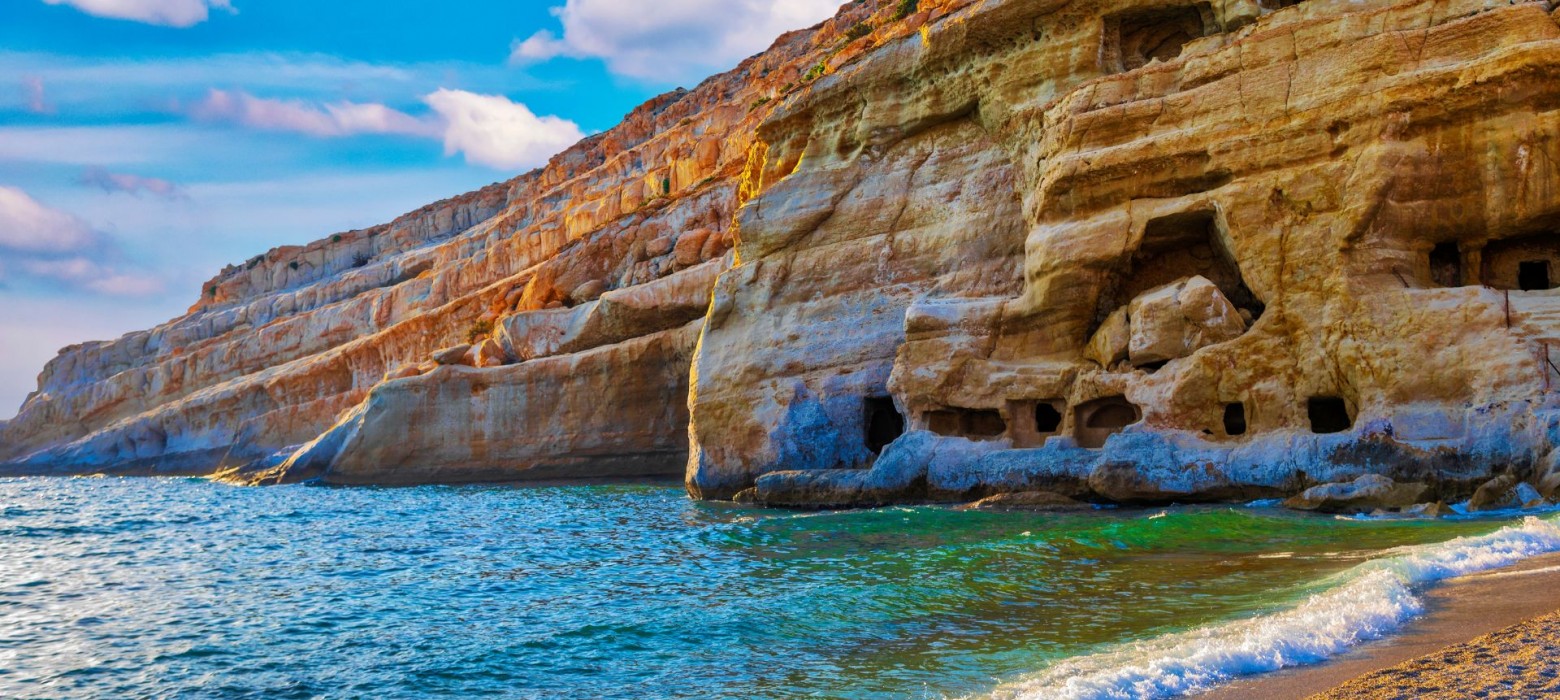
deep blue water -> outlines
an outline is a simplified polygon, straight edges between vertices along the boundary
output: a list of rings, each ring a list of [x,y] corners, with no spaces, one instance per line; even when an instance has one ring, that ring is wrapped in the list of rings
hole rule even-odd
[[[196,480],[0,479],[0,698],[420,698],[424,697],[587,698],[802,698],[951,697],[984,692],[1057,659],[1276,608],[1315,588],[1315,582],[1387,547],[1492,531],[1497,523],[1362,523],[1233,506],[1065,515],[972,512],[936,507],[803,514],[691,502],[677,486],[478,487],[390,489],[240,488]]]

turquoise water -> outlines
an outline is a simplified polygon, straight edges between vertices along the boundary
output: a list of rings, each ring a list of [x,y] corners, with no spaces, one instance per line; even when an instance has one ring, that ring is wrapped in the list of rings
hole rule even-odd
[[[523,488],[336,489],[304,486],[246,489],[195,480],[0,480],[0,697],[363,698],[461,697],[674,698],[936,698],[986,694],[1071,657],[1108,652],[1122,644],[1282,609],[1330,585],[1323,580],[1393,547],[1494,532],[1503,522],[1365,522],[1292,514],[1269,508],[1217,507],[1055,514],[973,512],[937,507],[803,514],[690,502],[677,486],[594,486]]]

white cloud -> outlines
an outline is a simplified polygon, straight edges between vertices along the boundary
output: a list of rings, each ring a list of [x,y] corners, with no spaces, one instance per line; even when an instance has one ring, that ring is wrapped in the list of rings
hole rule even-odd
[[[321,105],[298,100],[261,99],[245,93],[211,89],[206,98],[189,110],[192,116],[205,121],[226,122],[257,129],[297,132],[318,137],[343,137],[364,134],[391,134],[443,140],[446,155],[464,154],[467,162],[504,170],[533,167],[543,164],[553,155],[585,137],[576,123],[556,116],[538,116],[526,106],[501,95],[486,95],[442,88],[422,98],[433,113],[419,118],[378,103],[341,102]]]
[[[125,270],[118,264],[119,250],[114,242],[75,216],[46,206],[19,189],[0,185],[0,284],[6,285],[15,282],[56,286],[118,296],[141,296],[159,293],[163,286],[157,277]]]
[[[0,248],[15,253],[40,254],[54,254],[65,253],[90,246],[97,242],[97,236],[85,222],[69,214],[49,208],[19,189],[0,186]]]
[[[114,173],[100,167],[93,167],[84,171],[79,181],[83,185],[97,187],[108,193],[125,193],[138,197],[142,192],[170,200],[184,198],[184,193],[179,186],[167,180],[124,173]]]
[[[512,46],[511,62],[522,63],[550,60],[557,57],[602,59],[615,74],[659,82],[674,82],[698,78],[734,66],[739,61],[768,47],[781,33],[813,25],[836,14],[842,0],[665,0],[641,11],[625,10],[620,0],[567,0],[565,5],[551,9],[562,25],[562,37],[545,29]]]
[[[315,105],[299,100],[282,100],[258,98],[246,93],[213,89],[190,111],[196,118],[209,121],[224,121],[259,129],[297,132],[320,137],[337,137],[361,134],[395,134],[431,137],[439,134],[435,125],[377,103],[357,103],[345,101],[323,105]]]
[[[49,5],[67,5],[93,16],[134,21],[149,24],[176,27],[188,27],[208,20],[211,7],[236,13],[229,0],[42,0]]]
[[[583,138],[584,134],[574,122],[552,116],[537,117],[527,106],[496,95],[481,95],[463,91],[440,89],[424,99],[441,117],[445,127],[443,136],[446,155],[463,152],[468,162],[501,169],[534,167]]]

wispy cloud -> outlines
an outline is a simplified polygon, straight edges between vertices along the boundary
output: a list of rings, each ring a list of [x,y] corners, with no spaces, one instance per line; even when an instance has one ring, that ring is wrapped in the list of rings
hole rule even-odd
[[[93,167],[85,170],[82,174],[79,183],[86,186],[99,188],[108,193],[124,193],[139,197],[143,193],[150,194],[164,199],[173,200],[185,198],[183,190],[173,182],[167,180],[124,173],[114,173],[100,167]]]
[[[298,132],[319,137],[338,137],[362,134],[393,134],[428,137],[439,136],[438,126],[378,103],[357,103],[345,101],[321,105],[312,104],[299,100],[283,100],[258,98],[246,93],[212,89],[203,100],[192,107],[191,113],[196,119],[229,122],[256,129]]]
[[[189,27],[206,21],[210,15],[210,9],[220,9],[232,13],[236,12],[229,0],[42,0],[48,5],[67,5],[92,16],[132,21],[155,25],[175,27]]]
[[[550,10],[561,21],[562,35],[544,29],[511,46],[511,62],[520,64],[550,60],[557,57],[602,59],[615,74],[651,81],[666,83],[699,78],[717,70],[728,69],[740,60],[768,47],[781,33],[811,25],[835,15],[842,0],[662,0],[649,11],[625,11],[620,0],[567,0],[566,4]]]
[[[22,79],[22,86],[27,110],[35,114],[49,114],[54,112],[53,108],[49,103],[46,96],[45,84],[42,78],[37,76],[29,76]]]
[[[21,190],[0,185],[0,262],[0,283],[12,284],[17,283],[43,284],[104,294],[139,296],[156,294],[163,289],[162,281],[153,276],[126,269],[120,262],[120,252],[115,242],[74,215],[48,207]]]
[[[583,138],[585,134],[575,122],[554,116],[539,116],[523,104],[499,95],[484,95],[460,90],[440,89],[422,98],[432,112],[418,117],[381,104],[345,102],[318,104],[305,101],[260,98],[246,93],[211,89],[206,98],[191,108],[190,116],[202,121],[227,123],[253,129],[294,132],[327,139],[367,134],[396,135],[443,140],[446,155],[463,154],[469,163],[500,169],[526,168],[544,164],[548,158]]]

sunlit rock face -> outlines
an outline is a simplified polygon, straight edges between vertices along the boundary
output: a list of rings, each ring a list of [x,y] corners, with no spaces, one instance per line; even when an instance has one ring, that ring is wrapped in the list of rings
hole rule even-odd
[[[1501,471],[1532,479],[1560,441],[1560,264],[1560,21],[1548,2],[1336,0],[921,0],[914,13],[868,0],[696,87],[662,96],[533,173],[417,211],[387,225],[267,253],[216,276],[187,316],[119,340],[69,348],[44,371],[38,392],[0,433],[6,472],[229,473],[235,480],[412,483],[683,474],[694,496],[816,507],[1041,493],[1049,498],[1138,503],[1280,497],[1374,473],[1426,487],[1425,500],[1465,497]]]
[[[766,123],[764,187],[739,216],[739,265],[720,280],[695,371],[689,488],[695,495],[797,506],[979,498],[994,493],[1042,491],[1095,500],[1134,503],[1274,497],[1371,472],[1435,486],[1425,499],[1465,497],[1492,473],[1540,464],[1560,436],[1551,387],[1559,386],[1560,297],[1545,274],[1560,252],[1560,31],[1548,2],[1306,2],[982,2],[932,16],[920,31],[838,71]],[[886,396],[906,435],[876,455],[883,400]],[[959,132],[960,151],[940,145],[950,129]]]

